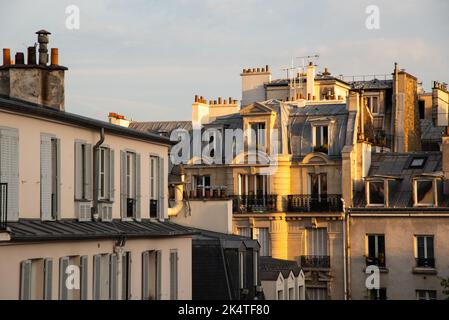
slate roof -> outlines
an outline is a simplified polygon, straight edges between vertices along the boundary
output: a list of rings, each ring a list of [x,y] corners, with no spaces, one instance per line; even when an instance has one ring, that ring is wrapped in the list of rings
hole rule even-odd
[[[8,222],[7,226],[11,231],[11,241],[24,241],[79,240],[95,239],[128,238],[151,238],[192,235],[196,233],[193,229],[166,221],[162,222],[144,219],[140,222],[132,221],[113,220],[112,222],[95,222],[91,221],[85,222],[80,222],[74,219],[64,219],[56,221],[42,221],[39,219],[21,219],[17,222]]]
[[[374,80],[364,81],[354,81],[350,82],[351,89],[391,89],[393,86],[393,80],[388,80],[372,79]]]
[[[129,127],[136,130],[143,132],[156,134],[160,134],[164,136],[168,136],[169,138],[171,132],[175,129],[184,129],[190,132],[192,129],[192,125],[191,121],[152,121],[142,122],[134,121],[130,123]]]
[[[442,136],[443,136],[445,131],[445,127],[443,126],[436,126],[433,124],[433,120],[429,119],[422,119],[420,120],[421,132],[421,136],[422,140],[428,141],[441,142]]]
[[[259,257],[260,277],[261,281],[273,281],[277,280],[280,272],[283,276],[285,278],[289,277],[291,270],[295,276],[298,276],[301,270],[301,268],[296,261],[277,259],[270,257],[264,256]]]
[[[20,100],[14,99],[8,97],[0,96],[0,110],[3,109],[27,115],[40,117],[60,121],[64,123],[77,125],[88,128],[98,129],[104,128],[105,132],[139,139],[147,140],[168,145],[173,143],[165,137],[149,132],[144,132],[112,124],[108,122],[98,120],[65,111],[60,111],[49,107]]]
[[[412,152],[408,153],[377,153],[372,155],[371,166],[368,175],[371,178],[378,176],[382,177],[386,176],[395,178],[395,181],[389,187],[389,208],[413,208],[413,177],[421,175],[440,175],[442,170],[442,156],[441,152]],[[354,199],[354,207],[358,209],[366,207],[365,190],[365,185],[362,190],[355,194]],[[410,168],[411,161],[417,157],[426,157],[425,163],[423,168]],[[439,206],[445,208],[449,207],[448,197],[441,195],[440,198]],[[369,210],[383,210],[386,208],[369,207]],[[419,210],[424,209],[420,207]]]

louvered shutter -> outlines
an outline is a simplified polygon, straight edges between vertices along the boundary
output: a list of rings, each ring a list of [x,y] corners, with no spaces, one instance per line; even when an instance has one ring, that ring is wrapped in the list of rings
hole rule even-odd
[[[88,298],[88,256],[81,256],[80,259],[80,299],[83,300],[87,300]]]
[[[109,180],[108,178],[109,184],[109,195],[108,197],[110,201],[114,201],[115,191],[115,176],[114,172],[115,166],[115,158],[114,154],[115,154],[113,149],[109,149]]]
[[[82,156],[82,145],[84,145],[80,142],[75,142],[75,199],[82,199],[83,195],[82,174],[83,161]]]
[[[59,263],[59,299],[62,300],[67,300],[68,298],[68,289],[66,283],[67,277],[66,270],[69,264],[69,258],[67,257],[61,257]]]
[[[60,139],[55,139],[56,155],[56,200],[57,198],[56,205],[56,216],[55,216],[51,218],[56,219],[60,218],[61,198],[61,143]]]
[[[142,253],[142,299],[145,300],[149,300],[149,252],[147,251]]]
[[[92,145],[90,144],[86,144],[85,147],[85,157],[84,162],[85,166],[84,173],[84,184],[85,196],[87,200],[92,200],[93,197],[92,192],[93,185],[92,166]]]
[[[41,135],[40,156],[40,192],[41,212],[41,216],[42,220],[52,220],[52,215],[51,211],[52,207],[51,192],[52,194],[51,176],[52,172],[51,167],[51,136],[43,134]]]
[[[177,251],[171,251],[170,254],[170,299],[173,300],[177,300],[178,298],[178,258]]]
[[[126,171],[127,167],[126,160],[126,152],[124,151],[120,151],[120,200],[121,214],[122,218],[126,218],[127,198],[127,194],[126,175]]]
[[[94,275],[93,284],[93,300],[100,300],[101,294],[100,296],[101,288],[101,256],[96,254],[93,258],[93,277]]]
[[[135,212],[136,214],[135,219],[138,221],[142,220],[141,219],[141,197],[142,199],[141,192],[141,158],[140,154],[136,154],[136,168],[135,172],[136,176],[135,178],[136,188],[135,187],[136,193],[135,195],[136,199],[136,207]]]
[[[156,298],[157,300],[161,300],[161,281],[162,271],[161,267],[162,261],[162,253],[159,249],[157,252],[156,250]]]
[[[20,295],[20,299],[23,300],[30,300],[31,298],[31,262],[30,260],[26,260],[21,263],[21,278]]]
[[[7,196],[8,200],[7,205],[7,221],[17,221],[19,218],[19,134],[17,129],[9,128],[2,128],[0,131],[0,182],[8,184],[7,189]]]
[[[164,165],[164,158],[160,157],[159,158],[159,162],[158,169],[159,167],[158,184],[160,189],[159,190],[159,219],[164,219],[165,217],[165,209],[166,205],[165,201],[166,185],[165,186],[166,179]]]
[[[118,299],[117,292],[117,255],[115,254],[111,254],[110,257],[110,277],[109,281],[110,291],[109,295],[111,300],[116,300]]]
[[[53,267],[53,262],[51,258],[46,258],[44,261],[44,300],[51,300],[52,298],[52,287]]]

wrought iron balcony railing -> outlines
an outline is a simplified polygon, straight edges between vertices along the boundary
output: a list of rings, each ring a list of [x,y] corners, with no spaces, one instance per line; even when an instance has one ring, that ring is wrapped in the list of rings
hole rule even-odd
[[[330,268],[330,256],[310,255],[304,255],[300,257],[300,261],[301,267],[306,268]]]
[[[269,194],[271,195],[244,195],[232,196],[233,204],[233,213],[255,213],[272,212],[276,211],[277,195]]]
[[[288,195],[288,211],[291,212],[339,212],[343,210],[343,207],[341,197],[343,196],[336,194],[328,194],[324,195]]]
[[[431,268],[435,268],[435,259],[433,258],[416,258],[416,266],[418,267]]]
[[[0,230],[2,230],[6,229],[7,223],[7,203],[8,199],[7,194],[8,187],[7,183],[0,183]]]

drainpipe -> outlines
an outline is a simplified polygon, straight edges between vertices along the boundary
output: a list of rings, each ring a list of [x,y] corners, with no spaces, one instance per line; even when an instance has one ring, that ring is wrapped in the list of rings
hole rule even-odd
[[[170,208],[168,208],[168,216],[176,216],[183,210],[184,206],[184,201],[183,197],[184,189],[184,182],[185,174],[181,175],[181,179],[182,183],[175,186],[175,201],[174,205]]]
[[[95,145],[93,151],[93,164],[94,162],[93,169],[93,206],[91,212],[92,218],[94,221],[98,221],[98,197],[99,167],[99,163],[98,159],[99,149],[100,147],[103,143],[105,139],[104,132],[104,128],[102,127],[100,131],[100,139]]]

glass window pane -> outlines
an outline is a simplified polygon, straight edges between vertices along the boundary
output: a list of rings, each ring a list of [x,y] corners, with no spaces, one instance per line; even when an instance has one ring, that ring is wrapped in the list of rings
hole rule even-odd
[[[418,204],[434,204],[433,181],[417,181],[417,198]]]
[[[382,204],[382,206],[385,202],[384,183],[383,181],[382,181],[373,181],[369,182],[369,204]]]

